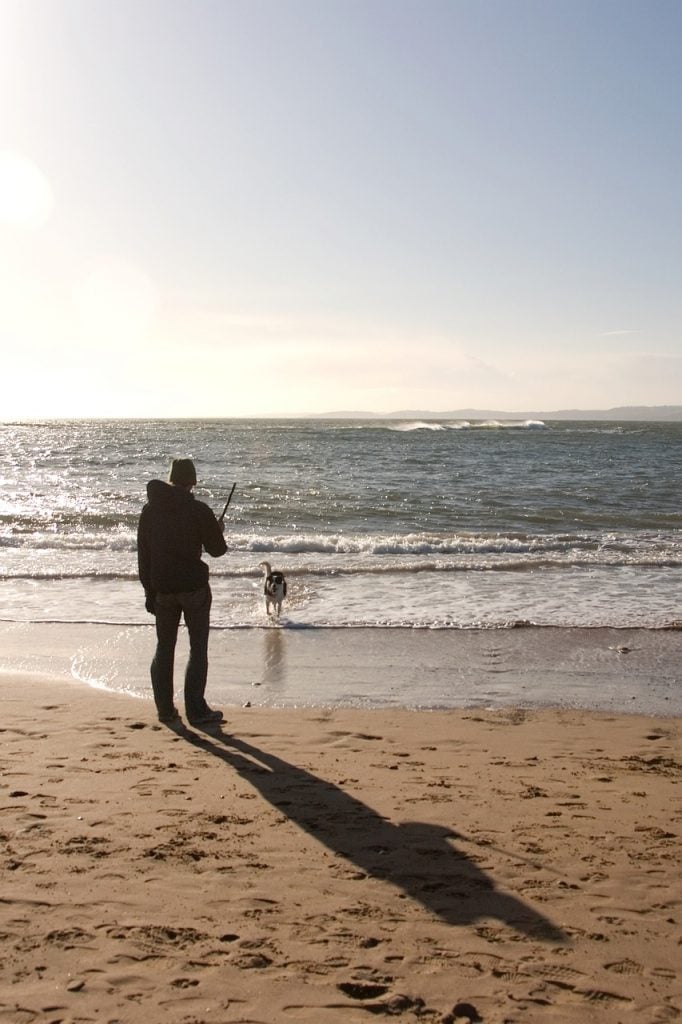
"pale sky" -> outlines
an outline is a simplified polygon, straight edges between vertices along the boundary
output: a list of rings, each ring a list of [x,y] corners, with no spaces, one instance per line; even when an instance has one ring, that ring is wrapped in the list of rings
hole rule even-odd
[[[231,416],[464,408],[543,410],[682,403],[682,3],[678,0],[0,0],[0,331],[3,391],[0,418],[68,416]]]

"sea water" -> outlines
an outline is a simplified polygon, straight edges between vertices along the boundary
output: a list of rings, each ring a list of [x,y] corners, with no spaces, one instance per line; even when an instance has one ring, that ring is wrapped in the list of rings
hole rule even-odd
[[[137,576],[136,529],[149,478],[166,478],[172,457],[193,457],[200,477],[194,494],[220,514],[233,482],[237,485],[226,516],[227,555],[210,563],[212,593],[211,698],[231,703],[257,699],[267,704],[330,703],[454,706],[475,703],[572,701],[601,708],[619,706],[623,685],[638,695],[631,709],[667,713],[680,696],[674,649],[679,633],[659,634],[661,665],[631,656],[624,676],[610,650],[578,655],[578,669],[564,658],[536,665],[533,694],[524,646],[494,643],[494,636],[515,625],[659,630],[680,623],[682,423],[386,421],[378,420],[224,420],[22,422],[0,424],[0,668],[62,675],[147,697],[154,632]],[[265,559],[286,573],[289,591],[277,629],[265,614],[260,564]],[[454,665],[446,639],[473,629],[491,638],[466,666]],[[435,641],[425,647],[407,639],[428,633]],[[179,661],[186,652],[186,638],[180,633]]]
[[[665,626],[680,620],[682,423],[370,421],[325,420],[140,420],[9,423],[1,425],[0,526],[0,618],[7,621],[135,624],[149,622],[137,576],[136,529],[148,479],[166,477],[171,457],[193,457],[200,477],[194,494],[220,514],[233,481],[237,487],[226,517],[227,557],[209,561],[214,598],[212,625],[224,629],[266,625],[259,562],[267,560],[287,574],[290,591],[282,621],[287,628],[360,627],[497,628],[520,622],[560,626]]]

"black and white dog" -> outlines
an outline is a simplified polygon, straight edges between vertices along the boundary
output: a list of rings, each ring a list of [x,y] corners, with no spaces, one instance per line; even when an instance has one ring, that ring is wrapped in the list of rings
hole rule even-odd
[[[269,562],[264,561],[259,564],[264,572],[264,587],[263,591],[265,598],[265,604],[266,612],[269,616],[274,612],[279,618],[283,601],[287,593],[287,585],[286,580],[282,572],[272,569]]]

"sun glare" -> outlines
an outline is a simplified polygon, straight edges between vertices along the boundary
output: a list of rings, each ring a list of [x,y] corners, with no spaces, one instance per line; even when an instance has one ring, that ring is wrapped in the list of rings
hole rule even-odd
[[[0,156],[0,222],[24,228],[40,228],[45,224],[51,213],[53,205],[53,195],[51,186],[47,178],[33,161],[15,151],[1,151]]]
[[[75,288],[75,300],[86,336],[94,341],[103,341],[118,345],[137,342],[143,337],[152,324],[159,302],[158,292],[148,275],[140,268],[130,263],[116,259],[103,259],[89,269]]]

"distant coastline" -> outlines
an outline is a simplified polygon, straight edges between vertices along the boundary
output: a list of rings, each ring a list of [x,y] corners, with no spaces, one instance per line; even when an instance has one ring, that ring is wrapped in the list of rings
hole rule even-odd
[[[318,414],[310,414],[310,419],[383,419],[457,420],[564,420],[652,422],[671,421],[682,421],[682,406],[662,405],[664,406],[621,406],[603,410],[568,409],[549,411],[510,411],[479,409],[462,409],[441,411],[425,410],[401,410],[385,413],[380,413],[361,411],[337,411]]]

